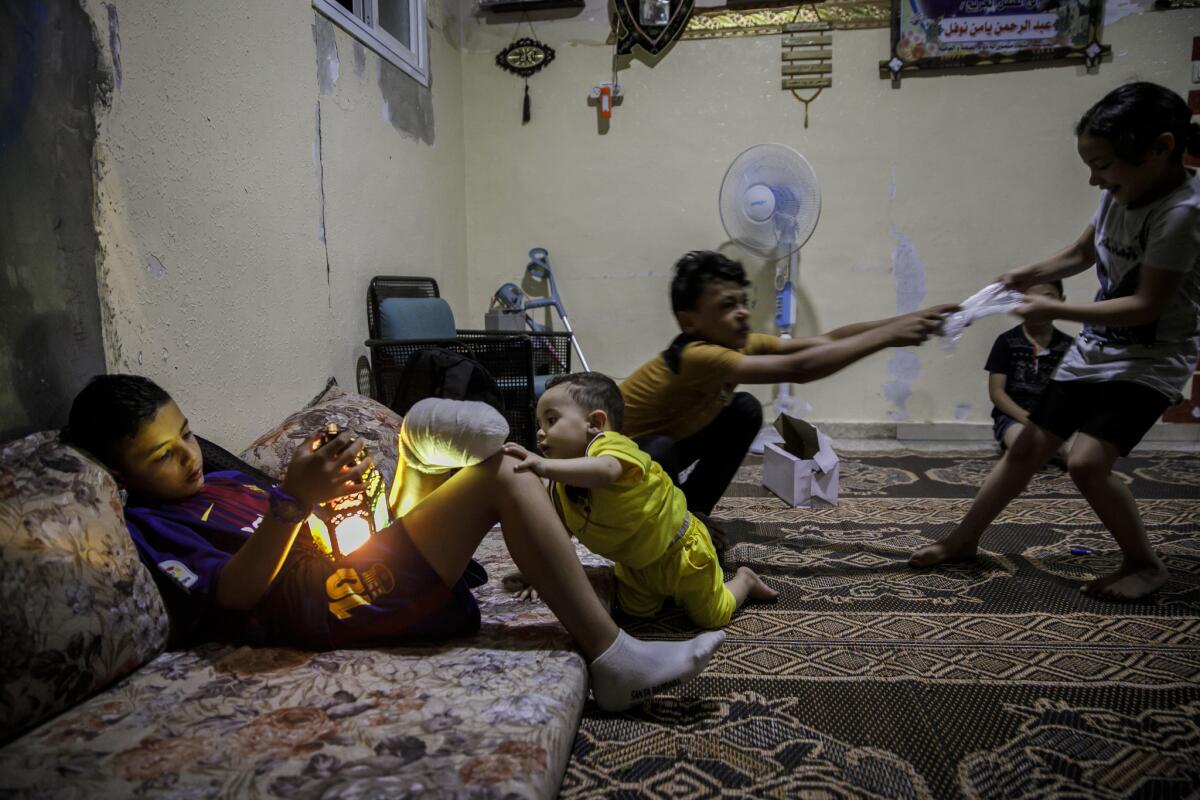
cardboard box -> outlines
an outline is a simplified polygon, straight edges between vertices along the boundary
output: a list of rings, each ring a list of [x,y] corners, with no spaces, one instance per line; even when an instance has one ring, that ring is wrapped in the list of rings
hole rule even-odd
[[[525,331],[526,321],[524,313],[519,311],[509,311],[501,309],[490,309],[485,314],[484,326],[486,331],[511,332],[520,333]]]
[[[763,486],[794,507],[811,507],[814,499],[833,505],[837,503],[840,469],[839,459],[833,449],[831,440],[817,428],[800,419],[781,414],[775,423],[775,429],[785,438],[782,445],[766,443],[763,454]]]

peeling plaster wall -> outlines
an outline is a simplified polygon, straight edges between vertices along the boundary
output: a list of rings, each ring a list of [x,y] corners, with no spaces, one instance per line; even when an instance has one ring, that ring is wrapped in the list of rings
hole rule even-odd
[[[343,385],[354,386],[350,371],[366,337],[365,292],[372,275],[421,275],[434,277],[459,319],[466,320],[467,254],[460,54],[443,37],[441,15],[437,2],[429,2],[429,15],[438,25],[430,30],[432,87],[427,90],[367,49],[362,76],[356,74],[353,40],[337,28],[337,46],[342,62],[341,75],[333,94],[320,98],[325,186],[328,251],[333,268],[331,325],[336,334],[335,371]]]
[[[118,54],[121,83],[99,116],[97,224],[102,252],[98,272],[109,370],[136,371],[156,379],[178,397],[199,432],[237,449],[309,399],[331,374],[347,389],[355,386],[354,360],[366,351],[365,290],[374,274],[430,274],[438,279],[453,306],[464,304],[466,275],[461,76],[459,52],[443,37],[440,6],[430,3],[432,90],[415,88],[415,83],[321,17],[303,0],[280,3],[208,2],[164,5],[146,0],[85,1],[110,72]],[[407,116],[409,103],[420,103],[419,114]]]
[[[0,5],[0,394],[0,443],[34,430],[64,425],[75,390],[90,376],[104,370],[100,312],[96,284],[97,239],[92,222],[92,154],[96,131],[92,100],[110,89],[98,65],[91,20],[76,5],[35,1]]]
[[[1073,240],[1086,226],[1098,198],[1074,152],[1072,125],[1082,112],[1109,89],[1134,78],[1158,81],[1184,93],[1189,86],[1191,37],[1200,26],[1200,10],[1138,13],[1145,3],[1130,1],[1103,34],[1117,56],[1092,76],[1075,66],[904,79],[900,90],[878,77],[878,61],[888,53],[888,30],[834,31],[834,86],[812,104],[809,129],[803,127],[804,107],[779,88],[780,38],[680,42],[652,67],[637,58],[618,75],[626,94],[603,135],[586,97],[589,87],[612,78],[604,4],[591,0],[581,15],[563,20],[546,11],[533,19],[537,35],[557,49],[556,61],[529,80],[534,114],[528,126],[520,123],[521,80],[494,67],[494,54],[511,40],[517,17],[468,17],[463,21],[471,323],[480,324],[489,296],[502,282],[520,279],[529,247],[547,246],[564,301],[592,367],[622,377],[663,347],[677,331],[668,311],[667,283],[673,261],[690,248],[728,248],[717,211],[717,192],[726,168],[738,153],[755,143],[777,141],[793,145],[813,162],[824,192],[820,224],[801,255],[800,333],[826,330],[852,321],[888,316],[912,304],[961,300],[1008,267],[1047,255]],[[1015,321],[994,317],[972,328],[949,358],[934,343],[908,351],[877,354],[831,378],[796,389],[814,419],[848,421],[987,420],[990,409],[983,366],[993,338]],[[759,287],[756,326],[771,331],[772,271],[761,263],[745,261]],[[1091,298],[1096,279],[1086,274],[1067,282],[1071,298]]]

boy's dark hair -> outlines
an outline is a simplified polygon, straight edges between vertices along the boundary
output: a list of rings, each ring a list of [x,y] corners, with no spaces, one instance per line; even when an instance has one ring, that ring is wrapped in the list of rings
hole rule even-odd
[[[624,406],[623,398],[617,385],[613,379],[601,373],[595,372],[579,372],[555,376],[547,383],[546,390],[563,384],[571,398],[586,410],[603,410],[608,416],[610,425],[614,431],[620,432],[623,424]]]
[[[670,290],[672,308],[673,312],[694,311],[707,283],[718,280],[731,282],[744,288],[750,284],[742,264],[716,252],[710,251],[692,251],[683,256],[676,264]]]
[[[1065,291],[1062,279],[1053,279],[1055,280],[1043,281],[1040,283],[1051,286],[1056,289],[1060,297],[1065,297]]]
[[[1162,133],[1174,134],[1175,147],[1171,155],[1174,161],[1182,162],[1184,150],[1200,156],[1200,125],[1191,122],[1191,112],[1186,102],[1176,93],[1162,86],[1147,82],[1134,82],[1123,85],[1112,91],[1089,109],[1078,122],[1075,131],[1077,137],[1086,134],[1103,138],[1111,143],[1117,158],[1135,165],[1142,163],[1154,142]]]
[[[136,434],[142,425],[154,417],[160,407],[171,401],[170,395],[150,380],[141,376],[122,374],[94,376],[73,400],[67,427],[63,431],[64,440],[89,452],[108,467],[117,467],[121,443]]]

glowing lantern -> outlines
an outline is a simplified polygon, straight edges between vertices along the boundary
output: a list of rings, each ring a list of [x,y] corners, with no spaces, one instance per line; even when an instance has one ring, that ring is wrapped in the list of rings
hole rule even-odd
[[[321,503],[307,521],[316,546],[334,560],[347,556],[365,544],[370,537],[390,524],[389,514],[383,477],[376,467],[371,466],[361,478],[366,489]],[[330,423],[322,433],[321,439],[314,444],[314,451],[338,435],[339,429],[337,423]],[[356,464],[366,457],[366,449],[359,453]]]

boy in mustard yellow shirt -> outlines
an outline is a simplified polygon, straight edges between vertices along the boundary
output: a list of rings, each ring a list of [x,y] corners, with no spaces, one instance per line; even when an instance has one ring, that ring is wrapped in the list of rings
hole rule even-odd
[[[672,598],[700,628],[722,628],[747,599],[770,601],[778,595],[747,567],[741,567],[733,578],[726,582],[706,525],[688,511],[685,495],[655,461],[619,431],[625,409],[617,383],[603,374],[587,372],[555,377],[538,403],[538,441],[543,457],[529,452],[513,442],[505,445],[505,453],[519,459],[515,471],[529,471],[551,481],[552,500],[566,528],[590,550],[615,562],[618,604],[627,614],[645,617],[656,615],[667,598]]]
[[[742,265],[716,252],[697,251],[686,254],[676,265],[670,288],[671,305],[682,333],[621,384],[626,413],[623,431],[638,443],[678,484],[688,465],[696,464],[682,486],[690,510],[706,515],[711,513],[737,472],[762,424],[762,406],[752,394],[736,391],[738,384],[804,383],[824,378],[883,348],[918,345],[939,327],[945,314],[958,308],[952,305],[938,306],[891,318],[842,326],[823,335],[788,339],[750,332],[749,283]]]

